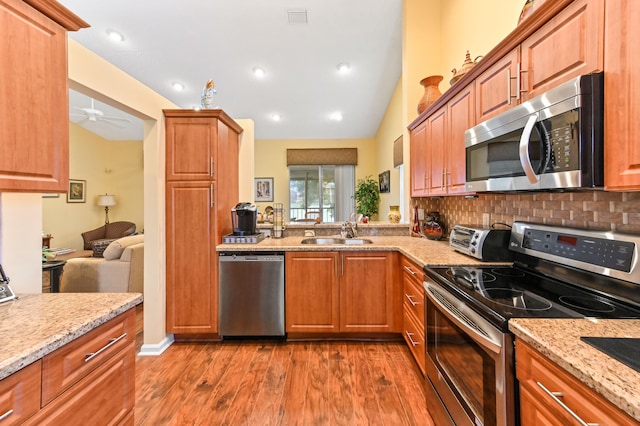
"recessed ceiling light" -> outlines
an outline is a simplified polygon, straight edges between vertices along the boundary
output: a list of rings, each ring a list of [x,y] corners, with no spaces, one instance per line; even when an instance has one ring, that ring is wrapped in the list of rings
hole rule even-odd
[[[125,37],[120,33],[114,30],[109,29],[108,31],[107,29],[107,34],[109,37],[111,39],[117,42],[123,42],[125,39]]]
[[[253,71],[254,76],[258,78],[261,78],[265,76],[265,70],[262,68],[258,67],[254,67],[252,71]]]
[[[331,114],[330,118],[335,121],[342,121],[343,117],[342,113],[340,112],[333,112],[335,113]]]
[[[271,118],[272,120],[277,122],[281,120],[282,118],[281,114],[275,113],[271,115]]]
[[[172,88],[177,91],[181,91],[185,89],[185,85],[179,82],[172,82],[171,85]]]
[[[348,73],[350,71],[350,67],[348,63],[341,63],[337,65],[337,69],[339,73],[344,74]]]

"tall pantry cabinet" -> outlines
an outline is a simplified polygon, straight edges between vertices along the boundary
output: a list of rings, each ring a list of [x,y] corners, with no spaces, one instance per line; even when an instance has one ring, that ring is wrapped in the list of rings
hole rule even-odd
[[[230,210],[238,201],[238,185],[239,177],[238,160],[239,138],[242,128],[222,110],[164,110],[166,126],[166,300],[167,332],[179,335],[213,335],[218,333],[218,258],[215,247],[221,243],[222,236],[232,231]]]

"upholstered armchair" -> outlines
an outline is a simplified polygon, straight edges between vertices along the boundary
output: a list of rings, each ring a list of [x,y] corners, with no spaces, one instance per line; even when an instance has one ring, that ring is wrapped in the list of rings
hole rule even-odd
[[[74,258],[67,260],[62,273],[60,283],[60,292],[143,292],[144,260],[144,235],[140,234],[121,238],[111,242],[105,250],[102,258],[91,257],[85,258]]]
[[[82,233],[81,235],[84,241],[84,250],[93,250],[96,257],[101,257],[102,253],[109,243],[119,238],[135,234],[136,232],[136,226],[133,222],[119,221],[117,222],[108,223],[98,228]]]

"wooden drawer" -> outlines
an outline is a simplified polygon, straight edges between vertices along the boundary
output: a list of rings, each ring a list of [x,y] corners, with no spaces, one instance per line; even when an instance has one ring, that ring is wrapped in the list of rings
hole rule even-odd
[[[135,342],[133,342],[115,355],[102,362],[92,371],[75,384],[72,391],[66,392],[46,406],[35,416],[28,420],[27,425],[40,425],[45,424],[54,426],[81,425],[111,425],[133,423],[133,409],[135,401]]]
[[[516,374],[520,384],[520,401],[521,421],[523,425],[535,424],[562,425],[578,424],[568,410],[571,410],[588,424],[613,425],[637,425],[637,422],[573,376],[520,340],[516,340]],[[555,393],[555,400],[551,393]]]
[[[91,331],[48,355],[43,358],[42,371],[42,407],[50,402],[57,396],[97,368],[104,362],[135,341],[135,308],[130,310]]]
[[[0,425],[5,426],[20,424],[33,415],[40,409],[41,362],[37,361],[0,381]]]
[[[403,336],[408,345],[410,350],[420,369],[423,375],[425,374],[425,341],[424,337],[425,333],[423,326],[419,326],[410,313],[405,308],[403,318]]]
[[[403,257],[400,262],[403,285],[403,309],[410,311],[422,329],[424,329],[424,322],[425,314],[424,310],[425,298],[423,287],[423,277],[422,270],[414,263]]]

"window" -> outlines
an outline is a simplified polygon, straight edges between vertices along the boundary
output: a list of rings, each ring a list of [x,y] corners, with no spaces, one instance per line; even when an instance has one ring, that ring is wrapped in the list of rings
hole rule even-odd
[[[346,221],[355,208],[353,196],[355,185],[355,168],[351,165],[340,166],[328,165],[312,165],[308,166],[289,166],[290,194],[289,216],[291,221],[306,219],[312,219],[321,218],[322,222],[329,222]]]

